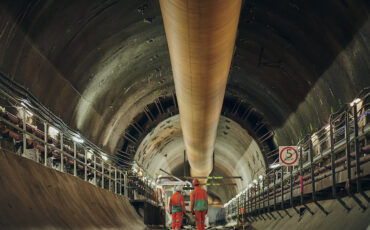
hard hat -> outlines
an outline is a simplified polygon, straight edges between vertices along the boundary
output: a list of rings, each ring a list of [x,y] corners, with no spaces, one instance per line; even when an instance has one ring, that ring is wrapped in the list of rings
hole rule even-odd
[[[176,192],[181,192],[182,191],[182,187],[180,186],[176,186],[175,189]]]
[[[193,186],[196,186],[200,184],[200,183],[198,179],[194,179],[193,182]]]

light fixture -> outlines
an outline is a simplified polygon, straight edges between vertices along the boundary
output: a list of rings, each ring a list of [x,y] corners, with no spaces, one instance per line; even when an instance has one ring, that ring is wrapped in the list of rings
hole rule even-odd
[[[90,149],[87,153],[87,158],[90,159],[92,158],[93,153]]]
[[[106,156],[102,156],[102,159],[105,161],[109,160],[108,159],[108,157]]]
[[[360,103],[361,101],[361,99],[357,98],[355,98],[350,104],[351,108],[352,107],[356,104]]]
[[[326,129],[327,131],[330,130],[330,125],[329,124],[325,127],[325,131]]]
[[[259,182],[255,179],[254,178],[253,183],[257,184]]]
[[[278,163],[273,163],[275,164],[272,164],[268,167],[272,169],[279,167],[281,165]]]
[[[250,185],[249,183],[249,188],[252,188],[253,186],[252,182]]]
[[[72,137],[73,140],[78,143],[82,143],[85,141],[79,137],[74,137],[76,136]]]
[[[59,131],[53,127],[51,126],[49,126],[48,131],[49,135],[52,137],[56,137],[58,135]]]
[[[316,133],[314,133],[313,135],[312,133],[311,140],[313,143],[316,139],[317,141],[317,137],[318,138]]]
[[[260,180],[263,180],[263,176],[261,174],[259,177]]]
[[[21,102],[21,104],[24,108],[26,106],[24,102]]]
[[[26,109],[26,113],[31,117],[33,116],[33,113],[27,110]]]

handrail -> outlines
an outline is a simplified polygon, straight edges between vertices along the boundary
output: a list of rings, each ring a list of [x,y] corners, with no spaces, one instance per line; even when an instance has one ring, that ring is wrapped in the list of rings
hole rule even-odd
[[[36,151],[37,158],[35,162],[42,163],[47,167],[53,168],[53,163],[48,164],[48,159],[54,154],[59,158],[54,158],[59,164],[58,170],[62,172],[70,174],[86,181],[88,181],[88,177],[93,177],[92,184],[120,195],[124,195],[129,197],[130,189],[141,191],[150,202],[155,203],[151,193],[154,192],[150,184],[143,181],[142,185],[135,183],[129,187],[130,181],[127,176],[127,172],[118,166],[113,164],[107,160],[110,155],[97,148],[93,145],[86,146],[74,135],[64,133],[57,129],[60,140],[57,140],[50,136],[48,128],[53,126],[42,117],[11,96],[0,88],[0,94],[6,97],[11,108],[21,113],[21,118],[9,111],[12,109],[6,109],[8,106],[4,104],[3,111],[0,112],[0,122],[4,124],[7,132],[11,132],[15,131],[22,136],[23,150],[20,156],[25,156],[27,149],[27,142],[30,142]],[[39,122],[33,125],[27,121],[27,112],[35,120]],[[64,169],[64,161],[73,167],[72,173]],[[39,130],[38,125],[43,126],[44,131]],[[18,122],[12,122],[11,118]],[[107,179],[108,184],[104,183]],[[82,170],[79,165],[83,166]],[[74,145],[71,148],[70,144]],[[70,143],[63,143],[65,141]]]
[[[301,159],[302,162],[300,166],[292,168],[289,172],[277,174],[283,174],[280,178],[276,178],[276,169],[274,170],[261,180],[262,188],[259,183],[255,185],[251,184],[244,190],[224,205],[227,215],[240,215],[239,205],[241,201],[245,208],[245,203],[257,205],[256,201],[250,200],[249,197],[251,196],[260,200],[262,195],[264,209],[266,192],[270,196],[272,188],[280,185],[283,189],[286,181],[291,182],[291,190],[293,185],[297,183],[296,179],[292,180],[298,175],[303,176],[302,172],[311,168],[311,184],[315,182],[315,171],[316,164],[326,159],[331,155],[332,169],[331,174],[338,173],[335,169],[335,156],[344,149],[346,149],[347,160],[349,155],[348,149],[349,143],[354,142],[355,148],[355,166],[358,173],[360,164],[360,156],[358,144],[358,140],[362,138],[370,132],[370,125],[367,121],[359,130],[358,123],[363,119],[370,114],[369,105],[367,101],[370,97],[370,93],[366,93],[364,89],[361,105],[358,109],[357,105],[361,100],[356,98],[349,108],[339,112],[330,115],[329,125],[324,126],[313,134],[309,136],[308,140],[304,141],[300,140],[298,145],[303,156],[314,156],[314,151],[318,151],[317,155],[306,160]],[[333,179],[333,198],[335,195],[335,176]],[[253,212],[260,212],[261,208],[255,207]],[[325,150],[321,150],[322,145],[328,143]],[[358,189],[360,188],[358,176],[356,178]],[[313,189],[313,200],[315,203],[315,192]],[[264,184],[267,177],[268,184]],[[267,207],[270,211],[271,204]],[[353,109],[353,117],[350,116]],[[270,178],[274,179],[272,184]],[[244,201],[239,200],[243,197]],[[315,142],[314,146],[311,142]],[[274,192],[272,193],[276,199]],[[244,213],[248,214],[248,210]],[[334,140],[334,145],[331,144]],[[248,200],[246,198],[248,193]],[[324,212],[326,211],[320,207]],[[276,151],[274,150],[271,155]],[[272,199],[271,196],[268,200]],[[370,88],[365,89],[369,90]]]

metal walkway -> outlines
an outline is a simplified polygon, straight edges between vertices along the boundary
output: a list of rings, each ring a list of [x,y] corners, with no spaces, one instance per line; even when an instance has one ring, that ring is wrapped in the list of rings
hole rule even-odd
[[[370,95],[368,88],[362,94],[362,98],[358,98],[343,110],[330,116],[329,124],[307,137],[297,144],[299,148],[300,162],[298,167],[277,167],[269,171],[264,177],[260,175],[260,180],[256,180],[252,183],[224,206],[229,220],[236,220],[236,225],[241,226],[247,223],[251,223],[265,219],[265,216],[273,217],[272,212],[276,213],[277,218],[290,217],[295,214],[299,215],[302,209],[314,215],[307,204],[311,203],[316,206],[324,215],[330,214],[318,201],[334,199],[348,212],[352,209],[342,199],[347,196],[354,201],[360,209],[365,210],[370,200],[365,191],[370,189],[370,141]],[[288,213],[287,208],[293,209],[294,213]]]

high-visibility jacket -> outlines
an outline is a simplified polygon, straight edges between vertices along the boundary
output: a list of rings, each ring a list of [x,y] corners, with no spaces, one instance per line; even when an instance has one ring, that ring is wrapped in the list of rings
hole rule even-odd
[[[172,196],[170,200],[170,206],[169,204],[170,212],[172,213],[181,212],[185,212],[185,208],[184,197],[180,192],[175,192]]]
[[[203,211],[208,210],[208,206],[207,193],[206,191],[198,186],[196,186],[194,190],[191,194],[190,198],[191,202],[191,211],[197,210],[198,211]]]

